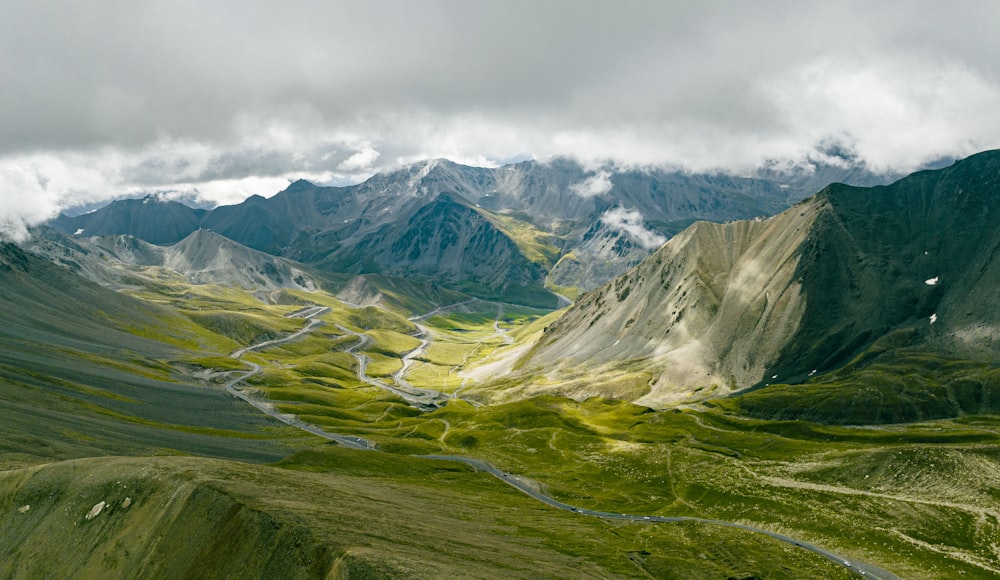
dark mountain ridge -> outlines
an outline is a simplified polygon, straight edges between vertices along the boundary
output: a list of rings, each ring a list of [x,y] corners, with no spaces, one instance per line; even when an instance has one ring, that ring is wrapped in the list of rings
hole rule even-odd
[[[323,187],[299,180],[271,198],[253,196],[239,204],[205,211],[154,199],[117,201],[102,209],[77,217],[60,216],[49,225],[67,234],[100,235],[128,234],[156,244],[176,243],[199,228],[209,229],[248,247],[339,272],[405,273],[425,280],[432,279],[458,290],[455,273],[490,269],[496,272],[518,272],[510,284],[534,286],[530,294],[540,298],[547,274],[559,257],[543,265],[543,275],[525,271],[526,240],[499,229],[521,253],[520,258],[505,250],[482,252],[470,245],[457,252],[432,251],[428,256],[403,260],[365,257],[400,229],[415,230],[413,220],[436,214],[426,209],[444,194],[468,212],[453,208],[456,219],[434,222],[441,227],[470,229],[457,237],[463,243],[481,242],[484,234],[471,232],[484,227],[476,214],[508,216],[540,234],[553,235],[561,240],[557,251],[570,254],[588,231],[613,207],[640,213],[646,230],[657,235],[672,235],[695,220],[723,221],[774,213],[813,191],[800,191],[776,180],[715,174],[703,175],[657,170],[589,171],[573,161],[557,159],[547,163],[530,161],[496,168],[466,167],[443,159],[423,162],[375,176],[361,184],[345,187]],[[600,268],[566,277],[584,289],[593,288],[621,269]],[[496,281],[469,284],[467,290],[484,297],[503,296],[507,282]],[[642,248],[638,253],[629,253],[625,267],[631,266],[651,250]],[[553,296],[533,304],[555,305]],[[627,238],[636,234],[620,228],[616,233]],[[446,262],[463,255],[463,264]]]
[[[152,194],[141,199],[127,199],[115,201],[103,208],[88,213],[73,217],[62,215],[50,222],[51,227],[68,234],[82,233],[89,235],[129,234],[154,244],[169,244],[179,241],[198,228],[207,213],[205,209],[193,209],[179,202],[164,200]]]

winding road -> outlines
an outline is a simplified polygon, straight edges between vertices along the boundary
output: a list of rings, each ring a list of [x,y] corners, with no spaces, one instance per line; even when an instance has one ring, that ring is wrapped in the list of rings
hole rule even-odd
[[[375,449],[374,443],[358,437],[341,435],[329,433],[314,425],[308,424],[298,419],[295,415],[280,413],[270,404],[257,400],[244,391],[238,389],[236,385],[251,377],[261,373],[263,368],[257,363],[240,360],[250,368],[246,371],[242,372],[225,384],[225,388],[227,392],[250,405],[259,411],[288,425],[300,429],[350,448],[366,450]],[[305,327],[286,337],[267,341],[238,349],[230,354],[230,358],[238,360],[248,352],[275,345],[289,342],[298,338],[315,328],[325,323],[314,318],[331,310],[326,307],[312,307],[304,311],[299,311],[286,316],[290,318],[306,318],[310,320]]]
[[[484,461],[469,457],[446,455],[424,455],[419,457],[435,460],[458,462],[493,476],[534,499],[551,507],[591,517],[647,523],[693,522],[723,526],[762,534],[814,553],[831,561],[862,577],[878,580],[901,580],[897,576],[888,571],[863,562],[838,555],[815,545],[781,534],[764,529],[733,522],[685,516],[642,515],[606,512],[572,506],[540,492],[522,477],[510,474]],[[293,415],[280,413],[271,405],[257,400],[235,386],[239,383],[263,371],[260,365],[246,361],[240,361],[251,367],[225,384],[225,390],[260,411],[284,423],[352,449],[377,450],[375,443],[359,437],[334,434],[315,426],[303,422]],[[241,348],[231,353],[230,357],[238,360],[247,352],[295,340],[324,323],[315,318],[330,311],[329,307],[316,307],[303,308],[286,317],[309,319],[305,327],[288,336]],[[422,395],[406,392],[365,375],[366,358],[354,352],[371,338],[366,335],[351,331],[339,325],[335,325],[342,331],[360,338],[361,342],[348,349],[359,361],[358,374],[359,379],[399,395],[413,404],[423,403]],[[447,399],[446,395],[433,391],[413,388],[417,391],[434,394]],[[434,408],[439,407],[438,400],[432,397]],[[433,313],[442,311],[449,307],[443,307]],[[431,313],[417,319],[425,319]]]
[[[360,347],[372,339],[365,334],[352,331],[337,323],[336,327],[342,332],[359,338],[361,342],[344,351],[353,355],[358,363],[357,376],[362,381],[397,395],[412,405],[424,411],[431,411],[441,407],[450,397],[437,391],[414,387],[408,383],[393,386],[383,381],[368,376],[366,372],[368,360],[366,355],[356,352]]]

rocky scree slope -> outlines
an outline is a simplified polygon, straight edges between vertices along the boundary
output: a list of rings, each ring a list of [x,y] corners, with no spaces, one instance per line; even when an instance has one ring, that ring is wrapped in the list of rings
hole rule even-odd
[[[834,185],[774,218],[725,224],[698,223],[681,233],[632,271],[587,295],[550,327],[521,363],[522,371],[537,372],[555,363],[565,369],[581,365],[612,370],[624,361],[641,360],[654,374],[650,390],[639,402],[662,405],[711,396],[775,382],[797,382],[843,366],[883,336],[899,332],[905,346],[979,360],[996,361],[1000,335],[1000,228],[1000,152],[985,152],[940,170],[919,172],[888,186],[867,189]]]

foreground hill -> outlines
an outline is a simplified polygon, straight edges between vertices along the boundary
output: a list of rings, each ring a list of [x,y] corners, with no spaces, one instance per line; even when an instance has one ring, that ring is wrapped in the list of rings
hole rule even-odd
[[[195,458],[107,458],[78,460],[0,474],[0,500],[7,508],[0,515],[0,573],[3,577],[312,578],[539,578],[628,578],[646,571],[693,570],[697,578],[725,577],[732,569],[841,578],[847,574],[822,558],[740,530],[695,524],[650,529],[644,526],[618,526],[545,507],[485,475],[455,464],[408,458],[386,458],[374,453],[332,450],[320,456],[333,473],[317,473]],[[697,555],[727,545],[741,555],[739,563],[711,562]]]
[[[629,273],[586,295],[564,316],[550,326],[532,352],[521,361],[522,369],[537,371],[559,360],[565,369],[584,367],[612,369],[628,361],[640,361],[651,374],[650,391],[639,401],[655,405],[716,396],[769,383],[798,382],[842,368],[860,355],[888,357],[914,350],[956,360],[981,361],[975,374],[956,376],[951,404],[925,411],[933,415],[980,410],[983,401],[993,400],[986,392],[1000,388],[995,371],[1000,337],[1000,233],[1000,153],[987,151],[942,170],[920,172],[888,186],[868,189],[837,185],[771,219],[719,224],[699,223],[687,229]]]

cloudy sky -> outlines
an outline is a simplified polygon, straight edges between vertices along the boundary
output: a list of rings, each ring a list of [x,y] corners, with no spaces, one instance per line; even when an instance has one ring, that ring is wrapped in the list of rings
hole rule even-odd
[[[908,170],[932,160],[1000,146],[1000,2],[613,1],[547,0],[252,1],[0,0],[0,223],[9,232],[54,215],[62,208],[122,195],[153,191],[195,194],[203,199],[231,204],[254,192],[268,197],[298,176],[324,183],[345,183],[412,161],[439,156],[470,164],[489,165],[528,158],[574,157],[595,168],[595,187],[606,164],[744,172],[764,162],[808,163],[833,146],[844,147],[875,171]]]

